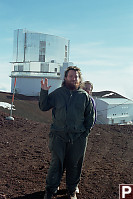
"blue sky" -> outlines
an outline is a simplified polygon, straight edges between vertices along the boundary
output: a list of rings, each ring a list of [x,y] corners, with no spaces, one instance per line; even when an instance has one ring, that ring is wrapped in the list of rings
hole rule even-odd
[[[66,0],[68,1],[60,0],[22,0],[24,1],[16,0],[0,0],[0,7],[0,67],[1,71],[0,76],[0,91],[10,91],[10,80],[9,76],[11,71],[11,66],[9,62],[12,62],[13,46],[13,33],[15,29],[25,29],[36,32],[40,32],[64,37],[70,40],[70,61],[74,62],[74,64],[81,68],[84,80],[90,80],[94,85],[94,91],[111,90],[123,95],[129,98],[133,99],[133,0]]]

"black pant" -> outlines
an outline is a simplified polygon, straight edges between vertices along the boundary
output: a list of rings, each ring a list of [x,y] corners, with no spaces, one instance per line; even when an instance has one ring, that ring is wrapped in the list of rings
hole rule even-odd
[[[81,136],[74,141],[73,143],[69,142],[65,142],[62,138],[56,136],[52,136],[51,138],[50,136],[50,142],[49,146],[52,156],[50,166],[46,180],[46,189],[52,191],[50,192],[55,192],[60,184],[61,178],[65,168],[66,170],[66,186],[69,192],[73,192],[78,184],[80,180],[82,165],[86,149],[87,143],[87,138]]]

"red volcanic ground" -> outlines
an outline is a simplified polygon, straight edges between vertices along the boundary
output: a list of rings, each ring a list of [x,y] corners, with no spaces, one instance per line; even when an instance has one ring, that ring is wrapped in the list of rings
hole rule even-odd
[[[0,199],[43,199],[45,187],[45,180],[50,162],[50,153],[48,147],[48,135],[50,127],[51,117],[51,111],[43,113],[39,109],[37,100],[20,98],[15,98],[15,105],[16,111],[13,112],[15,120],[13,121],[6,120],[6,117],[10,112],[0,107]],[[80,193],[77,195],[78,199],[119,199],[119,184],[133,184],[133,126],[127,125],[128,126],[108,125],[95,125],[88,139],[88,144],[85,158],[82,171],[81,180],[79,185]],[[58,194],[55,198],[67,198],[64,191],[65,187],[65,174],[64,174]],[[1,101],[11,102],[10,94],[4,93],[6,94],[1,93],[0,96]],[[43,120],[46,123],[42,123]]]

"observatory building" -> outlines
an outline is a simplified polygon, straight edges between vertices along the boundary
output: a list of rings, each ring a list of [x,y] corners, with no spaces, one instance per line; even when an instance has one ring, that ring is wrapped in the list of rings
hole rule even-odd
[[[40,92],[40,83],[42,78],[48,78],[49,83],[52,87],[50,89],[50,93],[61,85],[64,73],[64,71],[68,66],[73,64],[69,62],[69,40],[62,37],[47,34],[32,32],[21,29],[14,30],[13,56],[12,66],[11,79],[11,92],[13,92],[15,77],[17,78],[16,89],[17,93],[29,96],[38,96]]]
[[[110,125],[118,124],[122,125],[131,124],[133,125],[133,101],[129,99],[128,99],[121,95],[112,91],[102,91],[100,92],[93,92],[93,96],[95,100],[97,109],[97,124],[112,124]]]

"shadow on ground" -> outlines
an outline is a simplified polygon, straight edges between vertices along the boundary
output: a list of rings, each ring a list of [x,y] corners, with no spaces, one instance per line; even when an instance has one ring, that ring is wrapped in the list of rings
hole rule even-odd
[[[13,198],[11,199],[43,199],[44,197],[45,192],[43,191],[39,192],[37,192],[30,194],[26,194],[28,195]],[[63,190],[59,190],[58,192],[58,196],[57,194],[55,198],[58,199],[68,199],[67,194],[66,196],[66,191],[64,188]]]

